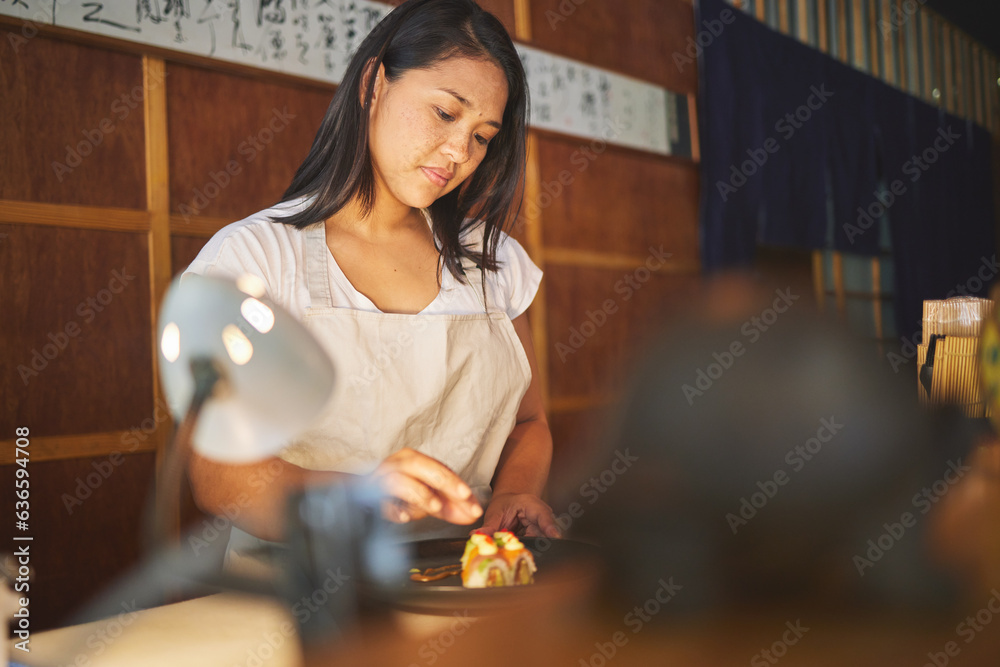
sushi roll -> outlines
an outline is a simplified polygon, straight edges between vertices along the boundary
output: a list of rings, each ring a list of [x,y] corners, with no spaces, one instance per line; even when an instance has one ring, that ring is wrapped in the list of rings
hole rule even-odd
[[[507,531],[498,531],[492,536],[482,533],[474,533],[467,541],[461,562],[463,587],[477,588],[524,585],[533,583],[536,567],[531,553],[516,536]]]

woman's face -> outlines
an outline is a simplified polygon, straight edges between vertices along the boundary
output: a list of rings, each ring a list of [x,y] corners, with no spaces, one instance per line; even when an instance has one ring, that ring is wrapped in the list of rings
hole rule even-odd
[[[410,70],[389,83],[380,67],[371,108],[369,145],[372,157],[377,189],[376,205],[382,205],[387,196],[406,206],[424,208],[454,189],[472,174],[486,155],[488,144],[499,132],[507,99],[507,82],[502,70],[491,61],[454,57],[440,62],[432,68]]]

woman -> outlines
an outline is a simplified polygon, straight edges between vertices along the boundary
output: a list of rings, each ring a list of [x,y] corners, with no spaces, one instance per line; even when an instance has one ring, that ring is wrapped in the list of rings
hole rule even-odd
[[[338,370],[338,386],[324,416],[278,458],[248,466],[223,465],[197,456],[189,469],[196,500],[209,513],[238,506],[231,548],[255,543],[243,531],[265,540],[281,540],[285,495],[306,484],[326,483],[343,474],[368,474],[386,494],[383,512],[391,521],[419,523],[414,534],[427,536],[442,524],[471,524],[482,516],[486,530],[511,529],[530,535],[559,536],[550,508],[540,499],[551,461],[551,437],[542,406],[535,359],[525,314],[542,275],[517,242],[503,232],[516,215],[525,160],[526,81],[518,55],[500,22],[470,0],[410,0],[392,11],[362,43],[332,101],[309,154],[279,204],[219,231],[189,267],[190,272],[234,276],[250,272],[265,281],[269,297],[302,319],[329,352]]]

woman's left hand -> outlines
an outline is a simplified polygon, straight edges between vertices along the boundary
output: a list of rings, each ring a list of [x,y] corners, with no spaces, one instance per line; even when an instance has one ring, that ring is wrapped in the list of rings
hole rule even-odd
[[[562,535],[556,523],[551,508],[537,496],[529,494],[504,493],[493,497],[486,510],[482,528],[477,530],[491,534],[496,531],[505,530],[517,533],[523,528],[525,537],[536,537],[545,536],[558,539]]]

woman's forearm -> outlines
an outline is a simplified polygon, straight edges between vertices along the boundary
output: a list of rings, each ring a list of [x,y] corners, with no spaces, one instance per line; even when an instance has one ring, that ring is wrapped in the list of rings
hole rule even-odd
[[[543,419],[533,419],[518,423],[509,436],[499,460],[493,482],[494,495],[513,493],[518,494],[525,493],[541,497],[546,484],[552,459],[552,438],[548,423]]]
[[[286,507],[289,496],[307,485],[330,483],[344,477],[344,473],[309,471],[275,457],[256,463],[245,465],[236,465],[221,463],[193,454],[189,469],[192,492],[197,505],[205,512],[227,518],[235,526],[261,539],[279,541],[285,538]]]

